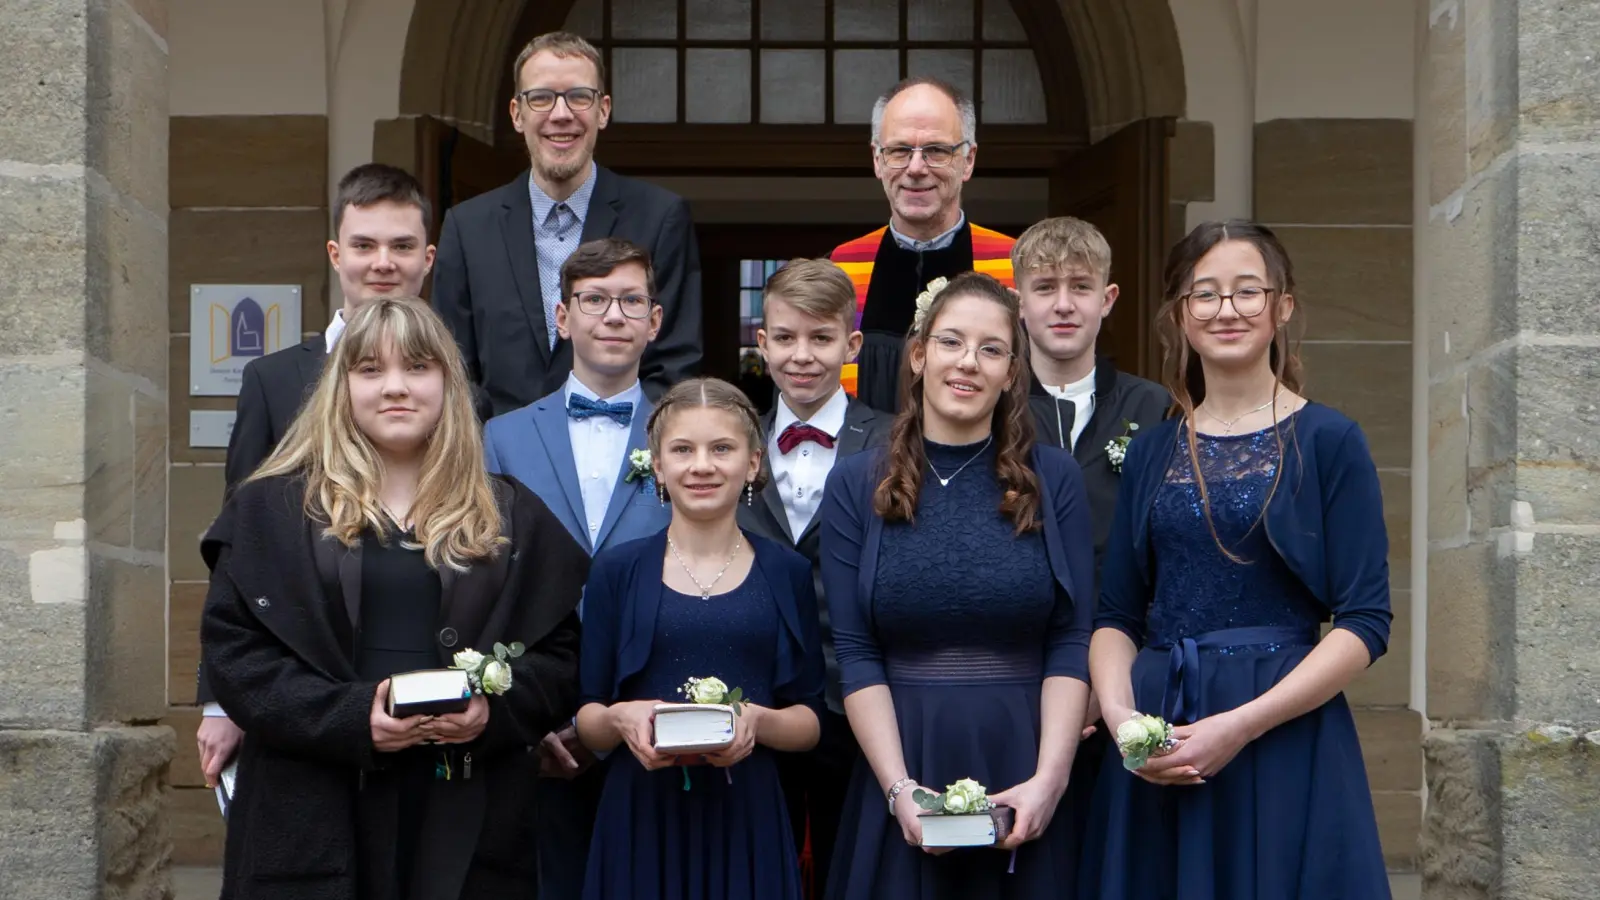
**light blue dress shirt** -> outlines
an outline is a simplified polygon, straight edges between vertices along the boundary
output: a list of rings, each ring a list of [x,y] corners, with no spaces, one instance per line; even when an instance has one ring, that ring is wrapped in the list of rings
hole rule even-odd
[[[567,259],[582,241],[582,234],[595,184],[597,167],[592,161],[588,177],[566,201],[556,201],[544,193],[530,174],[529,191],[532,205],[536,255],[549,346],[553,349],[557,340],[555,309],[562,300],[560,270]]]

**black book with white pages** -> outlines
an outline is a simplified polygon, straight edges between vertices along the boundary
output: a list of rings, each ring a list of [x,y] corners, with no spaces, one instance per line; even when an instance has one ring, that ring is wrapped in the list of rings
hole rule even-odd
[[[922,829],[922,847],[952,848],[992,846],[1004,840],[1010,833],[1014,820],[1014,811],[1010,807],[996,806],[985,812],[970,814],[945,814],[925,815],[920,818]]]
[[[215,791],[220,810],[225,820],[234,797],[238,771],[238,760],[236,755],[221,772],[215,787]]]
[[[654,706],[654,746],[657,751],[672,754],[706,753],[722,749],[732,744],[734,737],[734,711],[732,706],[720,704],[662,703]]]
[[[468,708],[472,695],[471,686],[466,671],[457,669],[429,669],[396,674],[391,677],[386,711],[392,718],[406,718],[418,715],[440,716],[463,712]]]

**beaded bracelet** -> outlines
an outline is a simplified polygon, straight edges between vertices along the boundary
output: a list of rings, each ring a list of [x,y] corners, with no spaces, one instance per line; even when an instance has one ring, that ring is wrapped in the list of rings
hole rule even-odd
[[[908,777],[904,777],[893,784],[887,793],[887,798],[890,817],[894,816],[894,807],[895,801],[899,794],[908,786],[916,784],[915,779]]]

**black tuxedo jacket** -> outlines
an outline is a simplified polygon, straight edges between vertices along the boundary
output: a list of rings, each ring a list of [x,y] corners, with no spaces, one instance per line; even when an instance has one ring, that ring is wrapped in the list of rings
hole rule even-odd
[[[740,525],[746,530],[795,549],[810,561],[818,600],[818,610],[821,621],[821,639],[827,676],[825,694],[829,708],[838,714],[843,712],[839,683],[839,671],[834,649],[827,602],[820,577],[820,508],[801,535],[793,535],[776,481],[771,479],[752,504],[739,506]],[[836,463],[851,455],[887,443],[892,417],[851,398],[847,407],[844,423],[836,442]],[[776,415],[776,407],[763,418],[763,447],[769,447]]]
[[[533,227],[528,171],[510,183],[451,208],[444,220],[433,275],[433,304],[455,336],[478,394],[479,413],[485,419],[524,407],[560,388],[571,369],[571,344],[559,339],[553,351],[548,343]],[[688,203],[670,191],[596,167],[596,180],[582,232],[583,242],[606,236],[624,237],[649,251],[655,275],[655,295],[665,311],[661,333],[644,354],[640,373],[645,391],[655,400],[672,385],[696,373],[701,356],[701,268]]]
[[[326,355],[325,335],[319,333],[303,342],[250,361],[243,371],[235,421],[227,449],[224,474],[229,493],[265,461],[283,437],[319,378]]]

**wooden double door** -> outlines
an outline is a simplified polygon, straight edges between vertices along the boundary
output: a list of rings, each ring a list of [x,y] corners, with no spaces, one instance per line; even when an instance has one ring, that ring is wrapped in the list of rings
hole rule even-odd
[[[1138,121],[1088,148],[1061,151],[1049,167],[997,171],[980,167],[976,177],[1048,176],[1048,214],[1077,216],[1099,227],[1113,250],[1112,278],[1121,287],[1121,299],[1102,329],[1098,351],[1114,358],[1120,368],[1154,378],[1160,356],[1153,320],[1161,299],[1161,274],[1168,233],[1168,149],[1174,125],[1169,118]],[[824,256],[841,243],[869,230],[858,223],[795,224],[759,222],[697,224],[703,279],[703,373],[737,381],[741,345],[741,260]],[[526,157],[518,151],[490,147],[435,119],[404,120],[412,135],[410,141],[390,141],[392,161],[411,170],[421,179],[435,209],[432,226],[435,236],[447,207],[506,183],[526,168]],[[1015,236],[1032,223],[984,221],[980,224]],[[685,172],[705,176],[708,171],[677,154]],[[663,171],[636,172],[619,163],[616,170],[646,178]]]

